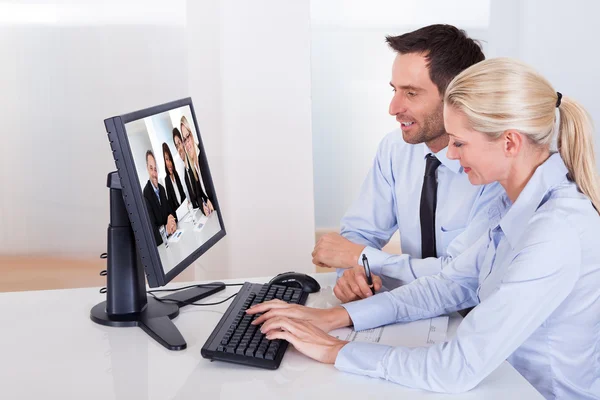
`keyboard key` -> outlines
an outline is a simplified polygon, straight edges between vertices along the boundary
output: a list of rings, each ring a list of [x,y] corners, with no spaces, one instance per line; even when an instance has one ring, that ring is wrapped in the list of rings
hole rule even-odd
[[[279,349],[281,341],[279,340],[272,340],[269,345],[268,350],[269,351],[273,351],[275,352]]]
[[[236,346],[231,344],[225,347],[225,351],[228,353],[234,353],[235,351]]]

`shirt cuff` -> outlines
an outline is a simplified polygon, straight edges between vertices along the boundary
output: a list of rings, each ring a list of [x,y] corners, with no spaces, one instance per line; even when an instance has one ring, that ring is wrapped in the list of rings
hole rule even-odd
[[[390,323],[395,322],[396,310],[390,296],[393,296],[388,292],[384,292],[368,298],[348,303],[342,305],[348,313],[356,331],[382,326]]]
[[[341,371],[378,378],[385,378],[385,370],[383,363],[386,357],[387,353],[391,351],[392,347],[380,344],[360,342],[351,342],[342,347],[336,358],[334,366]]]
[[[382,268],[386,261],[389,256],[389,254],[377,249],[367,246],[359,256],[359,265],[362,265],[362,259],[363,255],[366,255],[369,265],[372,274],[381,275]]]

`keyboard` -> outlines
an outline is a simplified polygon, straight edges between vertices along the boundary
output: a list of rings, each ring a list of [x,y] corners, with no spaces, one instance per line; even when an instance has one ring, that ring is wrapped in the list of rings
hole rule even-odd
[[[246,282],[236,296],[202,348],[201,353],[202,357],[209,359],[229,362],[267,369],[278,369],[288,345],[287,341],[278,339],[274,340],[267,340],[265,335],[260,332],[260,327],[249,324],[261,314],[249,316],[244,312],[253,305],[274,299],[279,299],[291,303],[304,305],[308,297],[308,293],[302,291],[302,289],[277,285],[257,284]]]

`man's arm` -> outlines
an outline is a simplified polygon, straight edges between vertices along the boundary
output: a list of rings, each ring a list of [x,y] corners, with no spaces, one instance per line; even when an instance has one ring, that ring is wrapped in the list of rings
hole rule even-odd
[[[395,281],[391,288],[412,282],[420,277],[437,274],[456,257],[473,245],[489,228],[489,221],[488,210],[491,203],[495,202],[504,191],[499,183],[483,186],[473,205],[470,217],[467,223],[467,228],[452,241],[447,248],[445,256],[437,258],[432,257],[424,259],[415,258],[407,254],[398,255],[390,254],[370,246],[365,247],[360,257],[365,254],[369,260],[372,272],[383,277],[385,285],[389,287],[390,278]]]
[[[398,322],[406,322],[433,317],[476,305],[478,301],[476,292],[478,285],[478,271],[487,250],[489,238],[486,234],[480,238],[476,243],[449,263],[443,271],[435,275],[422,277],[404,286],[399,287],[391,291],[378,294],[372,297],[342,305],[348,312],[356,330],[363,330]]]

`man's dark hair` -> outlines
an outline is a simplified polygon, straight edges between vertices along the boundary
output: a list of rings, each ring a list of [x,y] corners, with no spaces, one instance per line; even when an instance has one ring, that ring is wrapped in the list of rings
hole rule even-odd
[[[148,166],[148,157],[151,156],[155,161],[156,163],[156,159],[152,150],[148,150],[146,153],[146,163]]]
[[[435,24],[398,36],[387,36],[386,41],[392,49],[401,54],[419,53],[425,56],[428,64],[430,79],[437,86],[439,93],[443,96],[447,87],[454,77],[467,68],[485,59],[484,55],[478,42],[468,37],[465,32],[451,25]]]

